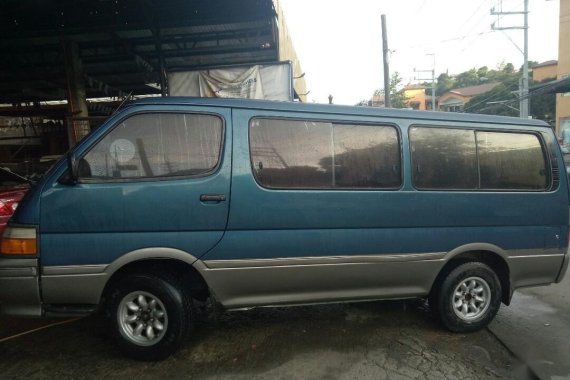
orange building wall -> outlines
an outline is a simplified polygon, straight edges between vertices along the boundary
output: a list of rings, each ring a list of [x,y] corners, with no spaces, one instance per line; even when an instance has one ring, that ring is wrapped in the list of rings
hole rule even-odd
[[[419,106],[418,110],[426,110],[426,102],[425,89],[423,88],[419,88],[415,89],[404,89],[404,94],[406,98],[407,105],[411,105],[412,102],[418,102]]]
[[[547,66],[532,68],[532,76],[533,80],[538,82],[551,78],[557,78],[557,64]]]

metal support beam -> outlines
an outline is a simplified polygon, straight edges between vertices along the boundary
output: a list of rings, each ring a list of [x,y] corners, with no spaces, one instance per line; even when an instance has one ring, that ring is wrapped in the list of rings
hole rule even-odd
[[[79,57],[79,50],[76,42],[68,40],[63,40],[62,44],[64,55],[65,67],[67,83],[67,92],[68,108],[69,114],[73,117],[88,117],[88,109],[86,99],[86,90],[83,78],[83,71],[81,61]],[[68,124],[68,130],[69,146],[72,147],[82,138],[90,132],[90,126],[88,121],[73,121]]]
[[[100,91],[107,96],[115,96],[123,98],[129,97],[127,96],[131,95],[119,89],[108,85],[99,80],[84,74],[85,81],[86,81],[89,88]]]
[[[153,65],[136,53],[133,47],[128,41],[124,39],[115,31],[110,33],[113,40],[123,46],[124,51],[130,54],[134,57],[135,62],[139,68],[141,68],[145,71],[151,73],[155,72]]]
[[[168,94],[166,73],[165,60],[162,48],[162,44],[161,40],[160,29],[156,28],[158,29],[152,31],[155,38],[155,47],[158,58],[159,64],[160,87],[161,91],[161,94],[164,98]]]

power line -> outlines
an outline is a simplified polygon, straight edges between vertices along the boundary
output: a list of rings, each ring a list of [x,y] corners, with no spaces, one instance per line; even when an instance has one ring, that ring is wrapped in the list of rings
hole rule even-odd
[[[553,82],[546,84],[538,90],[530,92],[526,95],[521,97],[517,97],[513,99],[503,99],[498,101],[505,102],[502,104],[515,104],[523,99],[528,99],[535,96],[545,95],[546,91],[551,88],[556,86],[558,84],[555,80]],[[495,94],[490,96],[483,100],[461,111],[461,112],[465,112],[469,109],[471,109],[481,104],[489,101],[501,94]],[[518,85],[514,85],[510,87],[511,90]]]
[[[529,0],[524,0],[523,6],[524,6],[523,10],[518,10],[513,12],[509,11],[505,12],[502,9],[502,1],[499,2],[500,9],[496,12],[494,7],[491,10],[491,14],[496,15],[523,15],[523,26],[511,26],[507,27],[495,26],[497,22],[494,22],[491,26],[493,30],[498,30],[523,29],[524,49],[521,50],[507,34],[507,36],[516,47],[522,52],[524,60],[523,67],[523,72],[521,86],[520,106],[519,106],[521,118],[527,118],[529,114],[529,98],[525,96],[529,93],[528,86],[529,79],[528,66],[528,17],[529,11],[528,6]]]
[[[465,108],[460,112],[466,112],[466,111],[476,107],[481,104],[485,103],[491,100],[495,100],[497,97],[501,97],[503,95],[500,93],[496,93],[492,95],[475,104],[474,104],[469,107]],[[515,84],[506,88],[507,91],[512,91],[519,86]],[[516,98],[515,101],[519,101]]]
[[[406,48],[399,50],[410,49],[408,50],[415,49],[420,47],[433,46],[431,45],[446,43],[455,41],[462,40],[468,37],[476,37],[487,34],[493,33],[495,31],[490,30],[486,31],[485,31],[474,34],[469,35],[465,35],[432,42],[427,44],[419,44],[410,46]]]
[[[468,25],[469,21],[475,16],[487,1],[488,0],[483,0],[474,12],[468,17],[466,21],[461,24],[461,27],[453,34],[457,34],[461,31],[462,31],[465,26]],[[487,15],[485,11],[482,15],[475,23],[476,26],[486,15]],[[473,28],[472,26],[472,28],[465,34],[469,34]]]

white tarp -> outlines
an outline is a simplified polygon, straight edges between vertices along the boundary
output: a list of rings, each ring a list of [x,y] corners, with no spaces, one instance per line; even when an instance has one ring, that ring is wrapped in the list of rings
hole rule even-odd
[[[211,97],[262,99],[288,101],[292,101],[292,83],[290,62],[274,64],[233,67],[197,71],[173,72],[168,74],[169,94],[173,96],[186,96]]]

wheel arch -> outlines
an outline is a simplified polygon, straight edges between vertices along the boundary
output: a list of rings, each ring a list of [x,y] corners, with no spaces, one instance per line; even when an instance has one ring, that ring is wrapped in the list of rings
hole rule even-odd
[[[429,294],[436,292],[445,278],[453,269],[466,262],[475,261],[484,263],[490,267],[498,276],[501,283],[502,293],[502,301],[505,305],[509,305],[512,297],[512,290],[510,276],[510,269],[508,263],[508,254],[502,249],[496,245],[485,243],[473,243],[458,247],[447,253],[444,259],[445,263],[440,270],[433,283]]]
[[[102,301],[115,284],[122,277],[129,274],[140,273],[147,273],[158,274],[165,272],[172,274],[180,278],[186,289],[190,290],[192,297],[200,299],[208,297],[208,287],[203,277],[193,264],[199,262],[197,258],[192,255],[180,250],[167,248],[146,248],[130,252],[122,256],[108,265],[105,271],[108,279],[102,291],[101,295]]]

